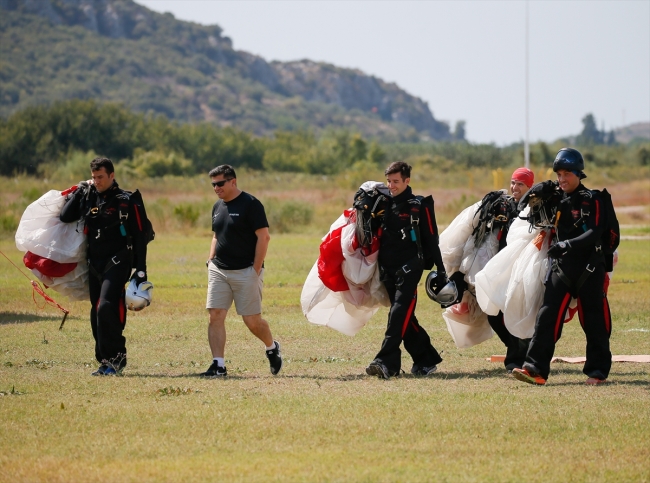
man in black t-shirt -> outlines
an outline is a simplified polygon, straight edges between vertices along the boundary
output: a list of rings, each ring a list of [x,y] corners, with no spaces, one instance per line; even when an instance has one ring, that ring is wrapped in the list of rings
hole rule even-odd
[[[208,290],[206,307],[209,313],[208,339],[214,361],[207,371],[200,375],[207,377],[222,377],[227,375],[224,358],[226,338],[225,320],[228,311],[234,300],[237,312],[251,332],[265,344],[271,372],[274,376],[279,373],[283,364],[280,349],[280,344],[273,339],[269,325],[261,316],[261,304],[263,283],[264,261],[270,239],[268,224],[263,206],[259,200],[238,188],[236,174],[230,165],[220,165],[209,172],[213,188],[219,199],[215,204],[212,211],[212,228],[214,233],[206,266],[208,267]]]

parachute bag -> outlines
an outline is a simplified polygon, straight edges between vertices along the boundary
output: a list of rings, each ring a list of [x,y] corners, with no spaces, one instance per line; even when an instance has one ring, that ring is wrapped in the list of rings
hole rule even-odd
[[[603,202],[603,206],[605,215],[605,228],[601,240],[601,245],[605,258],[605,267],[607,272],[611,272],[613,268],[614,253],[620,242],[620,228],[613,204],[611,196],[607,190],[603,189],[602,191],[596,190]]]

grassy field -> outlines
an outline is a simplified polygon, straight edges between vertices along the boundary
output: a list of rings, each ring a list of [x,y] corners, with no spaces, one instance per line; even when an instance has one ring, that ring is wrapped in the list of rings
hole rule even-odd
[[[71,313],[62,331],[58,331],[60,312],[49,307],[41,309],[33,302],[29,282],[0,256],[0,481],[51,482],[101,481],[350,482],[602,482],[650,482],[650,377],[647,364],[614,363],[608,386],[586,387],[580,365],[554,364],[547,387],[523,385],[505,374],[503,366],[485,359],[505,351],[496,337],[472,349],[456,350],[435,304],[421,296],[417,314],[445,359],[434,378],[416,378],[406,375],[386,381],[366,376],[364,370],[380,346],[387,312],[382,309],[355,338],[306,323],[299,306],[301,286],[318,253],[319,236],[303,234],[273,235],[267,262],[264,314],[282,345],[286,364],[280,375],[272,377],[261,345],[234,315],[228,318],[227,380],[205,380],[196,376],[210,364],[205,308],[206,276],[204,265],[210,234],[194,235],[160,234],[150,246],[149,273],[156,287],[152,307],[130,315],[125,332],[130,362],[122,377],[98,378],[89,376],[95,365],[87,302],[70,302],[53,294]],[[650,354],[650,240],[622,241],[620,259],[610,291],[613,319],[612,348],[613,354]],[[575,320],[567,325],[555,355],[584,356],[584,335]],[[0,250],[22,267],[12,239],[0,240]],[[403,369],[411,368],[405,353]]]

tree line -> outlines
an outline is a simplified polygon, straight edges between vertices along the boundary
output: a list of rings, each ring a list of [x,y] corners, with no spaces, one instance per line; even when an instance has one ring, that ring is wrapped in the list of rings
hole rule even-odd
[[[380,143],[345,129],[331,129],[319,135],[307,130],[277,131],[272,137],[256,137],[243,130],[231,127],[220,128],[208,123],[178,123],[163,116],[132,112],[120,103],[101,103],[91,100],[71,100],[26,108],[0,121],[0,175],[37,174],[45,168],[63,164],[76,153],[94,152],[126,164],[137,173],[148,176],[189,175],[206,172],[220,163],[257,170],[319,174],[337,174],[360,163],[380,166],[397,159],[427,158],[431,164],[448,168],[491,167],[507,166],[521,161],[522,144],[499,148],[493,145],[477,145],[465,142],[447,143]],[[638,146],[594,146],[592,138],[585,158],[603,166],[621,163],[648,164],[648,143]],[[563,141],[550,145],[538,143],[532,147],[532,163],[549,166]]]

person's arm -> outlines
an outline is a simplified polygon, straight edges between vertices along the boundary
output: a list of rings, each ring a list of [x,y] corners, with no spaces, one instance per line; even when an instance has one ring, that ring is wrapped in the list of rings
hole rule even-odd
[[[571,250],[575,248],[580,248],[593,246],[599,244],[605,227],[605,215],[601,198],[593,198],[589,204],[590,213],[585,222],[586,230],[580,235],[571,239],[558,242],[549,248],[549,255],[552,257],[560,257],[567,254]]]
[[[210,247],[208,260],[206,262],[206,266],[208,266],[209,262],[216,257],[216,252],[217,240],[216,233],[213,232],[213,238],[212,238]]]
[[[270,240],[270,236],[268,227],[264,227],[266,228],[261,228],[255,231],[257,237],[257,241],[255,251],[255,255],[253,264],[253,268],[255,269],[256,273],[260,274],[264,261],[267,251]]]
[[[83,189],[77,188],[73,193],[69,194],[59,216],[60,221],[66,223],[77,222],[81,217],[81,207],[85,193]]]
[[[420,231],[423,248],[424,253],[429,262],[435,264],[438,272],[445,272],[445,268],[443,263],[439,245],[439,237],[437,224],[433,204],[429,205],[428,203],[423,205],[423,212],[420,216],[421,218],[420,225]]]
[[[135,275],[139,278],[138,282],[140,283],[146,279],[147,265],[146,267],[147,247],[147,241],[145,238],[144,228],[142,222],[143,215],[142,214],[135,203],[129,203],[129,215],[127,220],[129,231],[131,235],[136,263],[135,270]],[[140,272],[144,272],[145,276],[140,278],[137,274]]]

